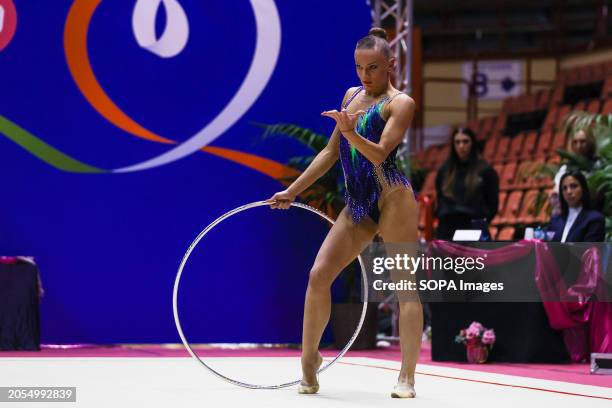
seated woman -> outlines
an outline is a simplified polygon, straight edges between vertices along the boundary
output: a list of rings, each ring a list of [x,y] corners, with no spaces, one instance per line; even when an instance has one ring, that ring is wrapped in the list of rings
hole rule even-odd
[[[585,176],[579,171],[568,171],[561,177],[559,191],[561,214],[552,217],[548,227],[548,231],[554,231],[554,235],[551,241],[562,242],[603,242],[605,238],[605,220],[603,215],[599,212],[591,208],[591,198]]]

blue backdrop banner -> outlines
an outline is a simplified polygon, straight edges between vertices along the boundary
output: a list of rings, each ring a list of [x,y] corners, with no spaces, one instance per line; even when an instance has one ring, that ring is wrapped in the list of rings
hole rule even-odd
[[[201,229],[224,212],[245,203],[265,199],[283,187],[273,178],[290,157],[306,153],[298,143],[281,139],[261,140],[261,130],[254,123],[294,123],[329,135],[333,122],[320,116],[322,110],[337,108],[347,88],[358,85],[353,58],[354,44],[370,27],[370,14],[366,1],[307,1],[238,0],[232,2],[189,0],[1,0],[0,49],[0,166],[4,199],[0,201],[0,253],[6,255],[33,255],[39,265],[46,294],[42,302],[42,340],[46,343],[178,342],[171,309],[173,283],[182,255]],[[300,342],[304,292],[310,266],[328,227],[314,215],[295,208],[287,212],[259,208],[241,214],[220,225],[199,246],[187,266],[179,297],[185,333],[192,342]]]

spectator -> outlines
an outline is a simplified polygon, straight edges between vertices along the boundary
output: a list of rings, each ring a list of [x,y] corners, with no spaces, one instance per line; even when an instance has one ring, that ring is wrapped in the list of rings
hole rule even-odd
[[[488,234],[488,224],[497,212],[499,188],[499,177],[493,168],[480,157],[474,132],[468,128],[460,128],[453,132],[450,143],[451,147],[449,156],[438,172],[436,179],[437,205],[436,212],[439,222],[435,237],[439,239],[451,240],[456,229],[482,229],[484,234]]]
[[[601,167],[602,162],[596,153],[597,145],[591,128],[587,129],[581,129],[573,133],[568,142],[567,150],[578,156],[587,159],[589,168],[585,173],[587,177],[592,171]],[[554,188],[551,193],[550,198],[552,209],[552,216],[560,214],[561,209],[559,203],[560,179],[569,169],[567,164],[563,164],[559,169],[554,178]],[[601,199],[596,199],[594,203],[598,203]]]
[[[603,215],[599,212],[591,208],[591,198],[585,176],[579,171],[568,171],[561,177],[559,193],[561,213],[552,217],[547,230],[555,232],[552,241],[561,242],[603,242],[605,238],[605,220]]]

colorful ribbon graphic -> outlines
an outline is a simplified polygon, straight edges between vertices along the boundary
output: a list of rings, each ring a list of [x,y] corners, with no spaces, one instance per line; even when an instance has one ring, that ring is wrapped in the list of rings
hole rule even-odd
[[[61,170],[85,173],[126,172],[143,170],[167,164],[185,157],[198,150],[221,157],[256,170],[274,178],[296,175],[296,171],[277,162],[247,153],[223,148],[206,146],[234,125],[254,103],[268,83],[278,59],[281,38],[280,19],[274,2],[269,0],[250,0],[257,26],[256,48],[250,68],[237,93],[215,119],[193,136],[167,152],[144,162],[112,170],[105,170],[81,162],[55,149],[5,117],[0,116],[0,132],[45,162]],[[139,124],[117,106],[101,86],[93,71],[87,48],[87,36],[92,17],[102,0],[75,0],[68,13],[64,31],[64,44],[66,60],[71,74],[77,86],[90,105],[108,121],[125,132],[140,138],[160,143],[176,144],[173,140],[159,135]],[[186,14],[177,0],[137,0],[132,14],[132,26],[137,42],[144,48],[163,58],[175,56],[185,47],[189,34],[189,25]],[[16,22],[16,15],[12,0],[0,0],[0,5],[5,6],[4,31],[0,31],[0,50],[9,28],[8,22],[13,22],[13,33]],[[166,9],[167,21],[164,33],[157,40],[154,28],[156,15],[162,3]]]
[[[0,0],[0,51],[2,51],[12,40],[16,30],[17,22],[17,14],[15,6],[13,3],[13,0]]]
[[[181,5],[175,0],[137,0],[133,13],[132,26],[135,38],[140,46],[157,55],[164,58],[170,58],[179,54],[184,48],[187,43],[189,36],[189,25],[187,17]],[[163,33],[159,39],[156,38],[155,29],[155,24],[156,16],[163,2],[166,12],[166,26]]]

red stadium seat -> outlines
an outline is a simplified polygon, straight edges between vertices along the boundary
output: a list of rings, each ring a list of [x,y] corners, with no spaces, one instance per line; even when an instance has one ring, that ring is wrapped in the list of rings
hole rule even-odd
[[[560,129],[563,125],[564,120],[566,119],[567,115],[571,113],[572,109],[570,105],[564,105],[559,108],[557,117],[554,129]]]
[[[554,138],[552,141],[550,149],[549,156],[554,157],[559,157],[557,153],[556,152],[557,149],[566,149],[566,143],[567,141],[565,132],[561,131],[559,131],[555,133]]]
[[[523,144],[525,137],[525,133],[521,132],[513,137],[510,146],[510,150],[508,154],[508,160],[515,160],[519,159],[521,152],[522,152]]]
[[[542,127],[543,130],[553,130],[555,126],[559,110],[560,109],[556,106],[551,106],[546,116],[543,124]]]
[[[511,224],[516,222],[516,218],[520,209],[520,206],[523,195],[523,191],[519,190],[514,190],[509,194],[504,211],[500,218],[500,222],[503,224]]]
[[[505,190],[511,189],[514,185],[515,179],[516,179],[517,163],[513,161],[508,163],[504,167],[502,171],[502,176],[500,179],[500,189]]]
[[[489,229],[489,233],[492,240],[496,240],[497,235],[498,231],[498,228],[493,226],[490,226]]]
[[[548,197],[550,197],[551,191],[553,189],[543,190],[544,198],[545,196],[545,201],[543,206],[539,213],[536,216],[535,220],[537,223],[541,223],[541,224],[549,222],[550,216],[552,210],[550,200],[549,202]]]
[[[520,154],[520,160],[526,160],[530,159],[534,156],[537,146],[537,131],[530,131],[526,135],[522,150]]]
[[[508,196],[508,192],[504,191],[499,192],[498,203],[498,207],[496,215],[494,217],[491,222],[492,225],[499,225],[501,216],[504,212],[506,205],[506,201]]]
[[[540,193],[538,189],[533,189],[526,192],[524,197],[522,201],[521,208],[517,221],[524,224],[531,224],[535,222],[537,214],[536,215],[534,207]]]
[[[601,110],[601,114],[612,114],[612,98],[606,100]]]
[[[499,231],[496,240],[499,241],[510,241],[514,239],[515,229],[515,228],[510,226],[506,226]]]
[[[577,103],[576,103],[573,108],[573,111],[578,112],[582,112],[586,111],[586,101],[581,101]]]
[[[531,173],[535,164],[531,161],[524,161],[519,164],[517,169],[515,181],[514,182],[515,188],[528,188],[533,187],[534,182],[534,178],[533,178]]]
[[[504,137],[500,137],[498,141],[494,158],[493,162],[503,162],[506,160],[510,144],[510,138],[506,136],[502,136]]]
[[[490,137],[485,143],[485,145],[483,151],[483,155],[486,161],[492,162],[495,156],[495,151],[499,137]]]
[[[557,84],[553,91],[550,101],[550,105],[551,107],[556,106],[562,103],[564,94],[564,85],[562,84]]]
[[[552,131],[543,131],[540,136],[537,146],[535,156],[537,158],[545,158],[548,154],[550,149],[550,145],[552,141],[553,135]]]
[[[597,99],[594,99],[589,102],[587,106],[587,112],[594,114],[598,114],[600,110],[601,106],[601,101]]]

